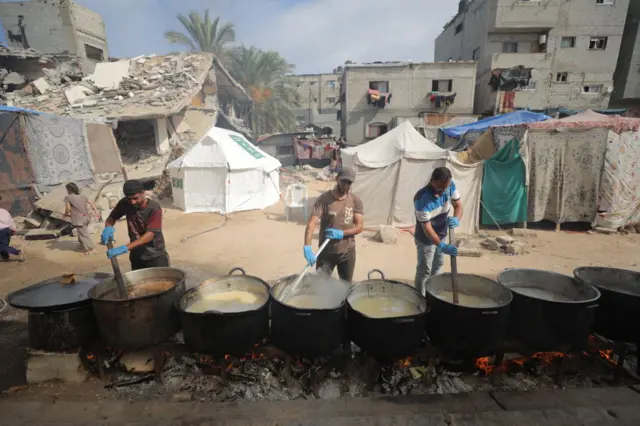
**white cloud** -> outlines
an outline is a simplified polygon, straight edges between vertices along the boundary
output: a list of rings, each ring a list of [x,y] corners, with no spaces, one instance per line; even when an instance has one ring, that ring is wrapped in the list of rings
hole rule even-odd
[[[109,47],[112,56],[132,56],[151,53],[164,53],[179,48],[167,44],[163,37],[164,30],[181,29],[175,17],[178,13],[187,14],[192,10],[201,12],[208,7],[211,13],[235,24],[238,42],[278,51],[302,73],[327,72],[348,60],[356,61],[399,60],[428,61],[433,59],[434,41],[444,25],[457,11],[457,1],[448,0],[198,0],[75,0],[79,3],[101,14],[107,26]]]

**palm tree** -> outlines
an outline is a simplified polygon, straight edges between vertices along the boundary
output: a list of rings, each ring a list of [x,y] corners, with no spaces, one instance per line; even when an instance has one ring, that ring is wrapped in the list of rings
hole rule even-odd
[[[196,12],[192,11],[188,17],[179,14],[177,18],[180,22],[186,31],[186,34],[178,31],[169,31],[165,32],[165,38],[169,43],[182,45],[187,47],[194,51],[199,51],[213,53],[225,64],[230,64],[230,58],[228,44],[235,42],[235,32],[234,25],[230,23],[221,23],[218,16],[213,21],[210,19],[209,10],[207,9],[204,14],[204,19]]]
[[[252,46],[248,47],[243,45],[233,50],[231,72],[236,80],[247,90],[254,101],[254,111],[251,126],[256,135],[267,133],[291,131],[295,129],[296,122],[293,108],[297,102],[296,90],[290,83],[288,77],[294,72],[295,67],[287,62],[277,51],[263,51]]]

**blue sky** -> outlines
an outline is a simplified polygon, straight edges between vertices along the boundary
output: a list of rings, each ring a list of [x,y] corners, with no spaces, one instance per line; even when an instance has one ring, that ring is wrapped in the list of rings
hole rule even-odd
[[[356,61],[399,60],[427,61],[433,59],[433,43],[443,26],[457,11],[457,0],[74,0],[79,3],[101,14],[105,22],[111,56],[128,57],[153,53],[159,54],[179,50],[178,46],[171,46],[164,40],[163,33],[168,30],[180,30],[180,24],[175,18],[178,13],[187,14],[192,10],[203,12],[207,7],[211,14],[235,24],[237,42],[278,51],[302,73],[328,72],[348,60]]]

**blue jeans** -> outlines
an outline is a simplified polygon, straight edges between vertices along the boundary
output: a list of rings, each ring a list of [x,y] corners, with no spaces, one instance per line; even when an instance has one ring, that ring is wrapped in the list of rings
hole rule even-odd
[[[426,295],[426,284],[429,278],[433,275],[437,275],[444,264],[444,253],[438,249],[436,245],[427,245],[419,241],[415,240],[417,251],[417,264],[415,280],[415,287],[421,294]]]
[[[20,251],[10,246],[10,242],[12,234],[11,230],[8,228],[0,229],[0,257],[5,260],[9,259],[9,255],[13,255],[16,256],[20,254]]]

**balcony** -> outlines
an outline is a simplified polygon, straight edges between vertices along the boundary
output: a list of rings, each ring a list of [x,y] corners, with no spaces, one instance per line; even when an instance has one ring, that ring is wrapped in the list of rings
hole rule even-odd
[[[523,66],[525,68],[539,69],[550,68],[551,62],[551,54],[547,53],[501,53],[492,55],[492,62],[491,69],[508,69],[519,66]]]
[[[547,29],[555,27],[557,22],[561,7],[561,0],[498,0],[495,25],[495,30],[520,29]]]

